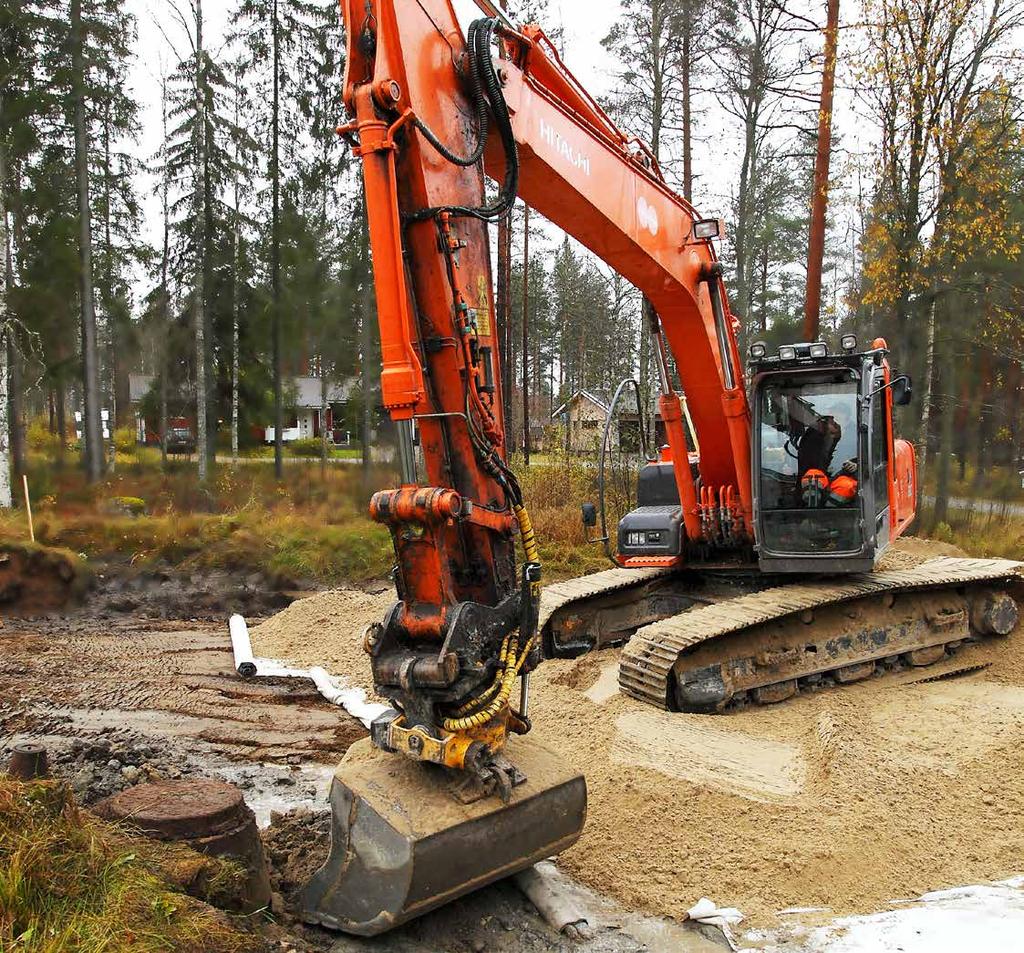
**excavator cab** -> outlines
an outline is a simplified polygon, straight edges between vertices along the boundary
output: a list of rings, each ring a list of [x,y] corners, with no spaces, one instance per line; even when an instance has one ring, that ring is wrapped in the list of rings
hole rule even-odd
[[[763,571],[838,573],[868,571],[905,522],[899,517],[907,511],[899,494],[894,494],[895,453],[913,456],[908,443],[894,440],[892,405],[910,401],[909,378],[890,376],[884,344],[879,338],[868,351],[857,351],[855,336],[847,335],[841,353],[831,353],[825,342],[785,345],[769,356],[766,345],[756,342],[750,349],[754,517],[759,566]]]
[[[894,438],[892,406],[910,402],[910,378],[891,375],[885,342],[877,338],[868,350],[858,350],[855,335],[844,335],[840,352],[832,353],[825,342],[784,345],[771,355],[761,341],[751,345],[748,368],[751,379],[753,528],[760,570],[782,573],[840,573],[869,571],[886,547],[912,520],[916,493],[913,450],[909,443]],[[697,553],[688,544],[672,461],[659,459],[641,467],[637,485],[637,507],[620,519],[617,536],[619,562],[625,565],[664,565],[673,560],[691,561]],[[700,486],[699,461],[693,453],[690,463],[695,485]]]

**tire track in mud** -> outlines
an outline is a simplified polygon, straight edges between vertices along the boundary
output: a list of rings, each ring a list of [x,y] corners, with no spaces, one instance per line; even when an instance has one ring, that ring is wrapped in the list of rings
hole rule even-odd
[[[59,635],[9,629],[0,640],[0,698],[11,700],[0,708],[0,723],[6,733],[36,725],[65,725],[69,734],[84,735],[126,726],[151,737],[179,743],[200,742],[228,758],[275,761],[295,756],[324,763],[336,762],[352,742],[366,735],[362,725],[320,697],[311,684],[291,678],[245,682],[235,674],[226,626],[160,631],[94,631],[88,625]]]

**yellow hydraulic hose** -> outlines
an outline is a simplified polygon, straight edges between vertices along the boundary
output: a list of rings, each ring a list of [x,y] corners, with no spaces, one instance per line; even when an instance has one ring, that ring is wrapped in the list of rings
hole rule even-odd
[[[492,684],[480,694],[454,712],[456,716],[442,721],[443,728],[448,731],[459,731],[483,725],[499,713],[511,696],[515,681],[533,645],[535,636],[531,636],[522,653],[518,652],[519,635],[509,634],[504,640],[499,657],[499,670]],[[524,505],[515,505],[513,510],[518,521],[526,561],[540,564],[540,557],[532,522]],[[466,714],[481,705],[486,705],[472,714]]]

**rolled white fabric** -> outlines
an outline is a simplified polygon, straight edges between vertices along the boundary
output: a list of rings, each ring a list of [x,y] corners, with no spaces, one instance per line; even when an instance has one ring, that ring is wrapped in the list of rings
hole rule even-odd
[[[368,702],[365,690],[357,687],[338,688],[333,677],[321,667],[312,667],[308,674],[313,681],[321,695],[333,703],[341,706],[351,715],[361,721],[367,729],[375,718],[389,710],[389,706],[379,703]]]
[[[514,875],[515,883],[534,905],[545,920],[556,931],[569,934],[576,938],[583,938],[588,934],[589,926],[587,915],[579,908],[577,899],[566,885],[554,864],[547,861],[542,861]]]
[[[292,668],[275,659],[254,658],[252,650],[251,641],[246,622],[240,614],[233,614],[228,621],[236,672],[244,678],[261,677],[286,677],[305,678],[312,681],[320,694],[327,700],[343,708],[352,716],[359,720],[368,729],[375,718],[389,710],[389,706],[383,704],[368,702],[366,690],[356,687],[339,687],[337,679],[320,666],[307,669]]]
[[[252,651],[251,642],[246,622],[240,614],[233,614],[229,620],[229,629],[232,646],[235,668],[238,674],[245,678],[254,677],[257,673],[257,666]]]

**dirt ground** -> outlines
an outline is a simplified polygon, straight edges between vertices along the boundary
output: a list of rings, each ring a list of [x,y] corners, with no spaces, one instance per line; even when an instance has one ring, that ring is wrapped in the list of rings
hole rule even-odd
[[[587,774],[589,794],[588,823],[581,842],[561,856],[560,865],[578,880],[630,907],[676,918],[701,895],[742,909],[752,926],[772,926],[789,907],[824,907],[836,914],[874,911],[892,898],[915,896],[927,890],[1006,877],[1021,871],[1024,838],[1024,630],[1005,638],[963,648],[955,657],[927,669],[880,675],[862,683],[798,697],[783,704],[709,716],[662,713],[617,693],[617,650],[594,653],[577,660],[546,662],[532,679],[535,735]],[[390,601],[334,592],[300,601],[253,634],[257,654],[283,655],[303,664],[329,660],[328,668],[357,684],[367,685],[368,671],[358,632]],[[908,566],[949,550],[920,540],[906,540],[888,556],[885,568]],[[975,664],[985,668],[948,680],[921,680]]]
[[[27,619],[6,617],[0,626],[0,765],[6,764],[12,745],[29,739],[46,745],[54,775],[67,779],[80,802],[88,805],[133,784],[164,778],[219,777],[239,785],[262,826],[275,889],[276,921],[264,925],[269,949],[305,953],[309,951],[400,953],[481,953],[547,953],[572,949],[585,953],[667,953],[678,950],[705,953],[722,948],[692,931],[628,912],[603,899],[594,937],[577,945],[552,930],[519,891],[508,883],[490,887],[376,940],[357,940],[295,923],[285,912],[290,895],[327,849],[326,793],[334,766],[353,741],[366,736],[362,725],[320,697],[310,683],[294,679],[243,681],[234,672],[226,620],[214,623],[146,620],[136,610],[121,614],[109,605],[109,586],[98,602],[67,613]],[[185,592],[193,583],[174,579],[173,587]]]

